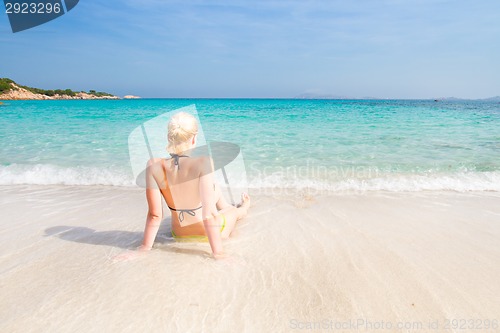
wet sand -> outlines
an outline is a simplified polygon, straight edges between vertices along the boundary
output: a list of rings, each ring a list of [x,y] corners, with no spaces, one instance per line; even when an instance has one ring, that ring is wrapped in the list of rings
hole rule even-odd
[[[147,207],[142,189],[96,186],[31,186],[0,186],[0,283],[2,294],[0,301],[0,332],[81,331],[235,332],[342,331],[452,331],[453,323],[445,320],[476,320],[475,324],[486,328],[486,319],[499,321],[500,305],[500,192],[436,192],[395,193],[385,192],[322,194],[278,193],[273,195],[251,192],[253,202],[249,215],[239,223],[233,237],[223,243],[233,260],[213,261],[208,244],[176,243],[170,238],[168,210],[153,250],[146,255],[124,262],[114,260],[115,256],[140,245]]]

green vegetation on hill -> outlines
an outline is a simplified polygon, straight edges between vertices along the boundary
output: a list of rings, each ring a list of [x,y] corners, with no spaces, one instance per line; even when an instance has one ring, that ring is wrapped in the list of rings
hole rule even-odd
[[[89,90],[88,94],[93,95],[99,97],[108,96],[112,96],[114,95],[104,92],[97,92],[94,90]]]
[[[0,93],[7,92],[10,90],[11,90],[11,83],[13,83],[15,82],[7,78],[0,78]]]
[[[0,78],[0,94],[12,90],[11,82],[24,89],[36,94],[40,94],[48,96],[61,95],[75,96],[78,92],[73,91],[70,89],[61,90],[63,89],[48,90],[36,88],[20,85],[16,83],[12,80],[7,78]],[[94,90],[90,90],[89,92],[81,91],[85,93],[96,96],[96,97],[113,96],[113,95],[108,93],[102,92],[98,92]]]

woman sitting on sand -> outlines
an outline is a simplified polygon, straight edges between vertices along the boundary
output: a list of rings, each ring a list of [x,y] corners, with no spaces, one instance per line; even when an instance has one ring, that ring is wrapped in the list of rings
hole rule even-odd
[[[143,241],[138,250],[147,251],[152,248],[162,217],[162,210],[161,197],[163,196],[172,214],[172,234],[174,238],[181,239],[208,240],[215,258],[219,259],[225,257],[222,247],[222,239],[229,237],[234,228],[237,221],[246,215],[251,200],[247,194],[242,194],[242,203],[236,207],[231,205],[225,201],[220,190],[214,181],[213,172],[213,160],[208,156],[194,157],[189,156],[190,150],[196,146],[198,127],[195,117],[185,112],[180,112],[171,117],[168,126],[168,142],[167,151],[172,155],[169,159],[156,158],[149,160],[146,174],[146,194],[148,205],[148,211]]]

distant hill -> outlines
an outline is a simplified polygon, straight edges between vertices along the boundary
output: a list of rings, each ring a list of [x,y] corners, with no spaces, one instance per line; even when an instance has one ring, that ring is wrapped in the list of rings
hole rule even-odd
[[[500,102],[500,96],[496,96],[494,97],[487,98],[481,99],[468,99],[453,97],[447,97],[437,98],[434,100],[441,101],[466,101],[470,100],[475,101],[479,101],[498,102],[496,101]]]
[[[309,93],[306,92],[292,97],[295,99],[321,99],[344,100],[386,100],[389,98],[365,97],[356,97],[336,95]],[[448,102],[457,101],[481,101],[496,102],[500,102],[500,96],[493,97],[482,99],[468,99],[452,97],[427,98],[428,100],[441,101],[450,101]],[[404,100],[404,98],[394,98],[394,100]]]
[[[0,100],[44,100],[67,99],[120,99],[118,97],[108,93],[91,90],[88,92],[83,91],[77,92],[70,89],[63,89],[48,90],[20,85],[8,78],[0,78]]]

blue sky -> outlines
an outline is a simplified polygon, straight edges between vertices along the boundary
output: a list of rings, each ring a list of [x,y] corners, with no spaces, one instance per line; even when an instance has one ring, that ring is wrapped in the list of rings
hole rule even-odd
[[[463,1],[393,0],[328,1],[224,0],[220,1],[168,0],[82,0],[71,12],[49,23],[16,34],[12,33],[3,6],[0,15],[0,77],[9,77],[23,84],[43,88],[71,88],[77,90],[95,89],[120,95],[133,94],[145,97],[244,97],[287,98],[303,94],[359,97],[399,98],[428,98],[452,96],[466,98],[482,98],[500,95],[500,0]]]

